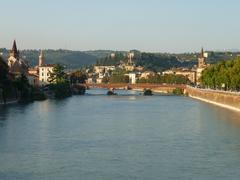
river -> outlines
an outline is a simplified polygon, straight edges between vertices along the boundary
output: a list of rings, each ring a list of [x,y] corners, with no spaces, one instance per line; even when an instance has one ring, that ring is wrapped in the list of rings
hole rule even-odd
[[[142,180],[175,179],[186,180],[191,179],[228,180],[239,179],[240,175],[240,113],[232,111],[186,97],[166,96],[159,96],[145,97],[134,91],[117,91],[121,96],[105,96],[106,90],[89,90],[85,96],[76,96],[63,100],[49,100],[23,105],[16,105],[0,106],[0,180],[11,179],[33,180],[46,179],[57,180],[61,179],[106,180]]]

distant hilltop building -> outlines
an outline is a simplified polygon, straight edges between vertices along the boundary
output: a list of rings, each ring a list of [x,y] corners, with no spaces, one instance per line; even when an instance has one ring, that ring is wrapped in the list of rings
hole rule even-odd
[[[12,48],[12,50],[10,50],[8,61],[7,63],[9,67],[9,72],[15,75],[19,75],[24,74],[26,75],[28,71],[28,66],[20,57],[20,53],[17,48],[16,41],[14,40]]]
[[[116,54],[115,53],[111,53],[110,56],[113,60],[116,56]]]

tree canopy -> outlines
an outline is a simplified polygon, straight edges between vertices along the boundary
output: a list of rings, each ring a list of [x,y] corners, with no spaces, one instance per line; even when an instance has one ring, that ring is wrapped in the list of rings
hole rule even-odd
[[[239,91],[240,89],[240,59],[239,57],[234,60],[227,61],[223,61],[214,65],[212,65],[203,71],[203,73],[201,79],[202,85],[209,88],[216,89],[232,90],[236,90]]]

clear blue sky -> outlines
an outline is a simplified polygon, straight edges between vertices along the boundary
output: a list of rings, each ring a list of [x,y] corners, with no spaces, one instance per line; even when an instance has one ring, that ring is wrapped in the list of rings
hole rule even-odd
[[[198,51],[202,46],[209,50],[214,49],[226,49],[235,48],[240,49],[240,0],[38,0],[0,0],[1,7],[0,14],[1,19],[0,30],[0,47],[6,47],[10,49],[13,39],[16,39],[20,49],[31,49],[50,48],[57,49],[59,48],[77,50],[89,50],[102,49],[123,50],[138,49],[143,51],[162,52],[187,52]]]

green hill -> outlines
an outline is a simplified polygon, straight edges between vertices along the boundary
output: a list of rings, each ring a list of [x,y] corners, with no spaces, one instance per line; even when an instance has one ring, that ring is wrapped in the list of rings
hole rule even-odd
[[[65,65],[69,69],[77,69],[87,65],[91,65],[96,63],[100,65],[116,65],[120,63],[120,61],[128,61],[124,56],[128,52],[124,51],[100,50],[85,51],[81,51],[61,50],[63,49],[55,50],[50,50],[44,50],[44,52],[46,63],[51,64],[59,63]],[[146,70],[151,70],[160,71],[174,67],[191,67],[197,63],[198,53],[184,53],[180,54],[160,53],[143,53],[136,50],[132,50],[135,54],[135,62],[137,65],[144,66]],[[227,59],[232,59],[236,58],[239,53],[237,52],[218,52],[208,51],[208,56],[207,63],[214,64],[222,60]],[[27,61],[30,66],[34,66],[38,64],[39,50],[21,50],[20,53],[22,58]],[[0,55],[7,59],[9,51],[5,48],[0,48]],[[109,58],[110,53],[115,53],[116,55],[115,59]]]
[[[44,50],[45,61],[47,61],[44,63],[51,64],[59,63],[65,65],[67,68],[72,69],[76,69],[81,67],[85,65],[90,65],[95,63],[97,59],[97,57],[86,53],[85,52],[77,51],[63,50],[59,49],[61,50]],[[30,66],[34,66],[38,64],[38,62],[39,50],[23,50],[19,52],[21,56]],[[7,59],[8,53],[10,51],[6,50],[8,49],[2,48],[0,51],[3,55],[4,58]]]

